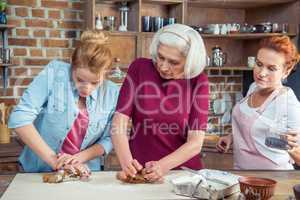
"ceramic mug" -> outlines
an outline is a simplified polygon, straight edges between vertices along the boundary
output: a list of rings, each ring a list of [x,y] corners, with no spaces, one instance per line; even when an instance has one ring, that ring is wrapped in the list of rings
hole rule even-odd
[[[239,32],[240,28],[240,24],[236,23],[232,23],[234,24],[231,24],[230,31],[230,33],[235,33]]]
[[[252,56],[249,56],[247,61],[247,65],[249,68],[253,68],[255,66],[255,62],[256,58]]]
[[[221,99],[215,99],[213,102],[213,110],[215,114],[223,114],[226,110],[226,104],[225,100]]]
[[[142,16],[142,31],[145,32],[150,32],[151,30],[151,24],[152,26],[151,21],[150,19],[152,18],[149,16]]]
[[[221,24],[220,33],[222,35],[226,35],[228,31],[227,26],[226,24]]]
[[[221,34],[220,33],[220,29],[219,24],[208,24],[207,27],[208,31],[215,35]]]

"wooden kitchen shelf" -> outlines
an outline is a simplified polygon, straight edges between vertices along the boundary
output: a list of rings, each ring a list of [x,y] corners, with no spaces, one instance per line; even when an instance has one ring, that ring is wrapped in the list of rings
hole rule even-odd
[[[0,63],[0,67],[5,67],[18,66],[15,64],[8,63],[10,64],[8,64],[4,63]]]
[[[204,0],[187,0],[188,4],[192,4],[195,6],[199,6],[209,8],[223,8],[242,9],[246,9],[250,8],[263,7],[281,4],[295,2],[298,0]]]
[[[165,18],[175,17],[177,22],[192,26],[200,27],[209,24],[231,24],[233,23],[254,25],[266,22],[275,23],[279,25],[288,24],[288,34],[276,33],[240,33],[223,35],[201,34],[203,38],[208,56],[212,56],[212,49],[216,46],[222,47],[222,52],[227,53],[227,66],[221,67],[207,67],[206,70],[235,70],[234,74],[240,75],[243,83],[243,90],[247,90],[248,87],[252,69],[245,66],[249,56],[255,56],[259,47],[259,40],[262,38],[275,36],[288,35],[296,44],[298,32],[298,24],[300,24],[299,12],[300,0],[200,0],[125,0],[128,4],[129,9],[128,16],[128,29],[132,32],[119,32],[117,31],[109,32],[111,43],[110,47],[114,56],[120,59],[120,63],[130,63],[135,59],[139,57],[151,58],[149,51],[150,45],[155,32],[142,32],[142,16],[159,16]],[[120,12],[119,10],[120,4],[123,0],[87,0],[85,11],[85,16],[87,29],[95,29],[95,17],[99,12],[103,16],[116,16],[116,28],[119,24]]]
[[[289,34],[275,33],[238,33],[234,34],[219,35],[209,34],[199,34],[204,38],[222,38],[239,39],[243,40],[254,39],[259,39],[267,37],[279,36],[286,35],[290,37],[295,37],[296,35],[297,34],[287,33]],[[156,32],[141,32],[144,36],[151,37],[153,37],[155,33]]]
[[[103,31],[104,33],[114,36],[136,36],[140,33],[133,31],[128,31],[124,32],[120,31]]]
[[[294,37],[297,35],[295,34],[291,34],[273,33],[238,33],[236,34],[219,35],[207,34],[202,34],[200,35],[204,38],[228,38],[245,40],[250,39],[259,39],[267,37],[279,36],[286,35],[290,37]]]
[[[154,3],[160,5],[166,5],[179,4],[184,2],[184,0],[142,0],[143,3]]]
[[[204,69],[211,70],[233,70],[238,71],[236,70],[241,71],[252,71],[252,68],[250,68],[246,66],[225,66],[221,67],[207,67]]]
[[[16,27],[14,25],[0,24],[0,30],[11,29]]]
[[[129,2],[134,2],[138,0],[95,0],[96,5],[97,4],[104,3],[114,3]]]

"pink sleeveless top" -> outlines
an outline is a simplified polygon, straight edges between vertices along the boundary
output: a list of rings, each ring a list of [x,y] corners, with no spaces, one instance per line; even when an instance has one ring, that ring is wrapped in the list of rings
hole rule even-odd
[[[88,126],[89,120],[88,113],[86,109],[82,110],[80,110],[78,115],[74,122],[72,127],[67,135],[67,136],[65,139],[61,149],[61,153],[65,153],[73,155],[79,152],[80,152],[81,145],[85,136]]]

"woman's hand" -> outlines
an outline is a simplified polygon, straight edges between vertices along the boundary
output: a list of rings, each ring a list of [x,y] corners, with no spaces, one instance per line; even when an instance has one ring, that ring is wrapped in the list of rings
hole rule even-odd
[[[138,173],[137,172],[142,170],[143,168],[143,166],[135,159],[131,160],[127,160],[119,162],[121,163],[122,170],[125,174],[127,176],[136,177],[134,176]]]
[[[216,145],[216,148],[219,152],[226,153],[229,149],[232,143],[232,135],[226,135],[228,136],[224,136],[220,138]]]
[[[78,154],[72,155],[64,153],[59,153],[57,156],[57,160],[55,168],[57,170],[63,167],[65,166],[63,165],[71,165],[82,164],[80,157],[79,158]]]
[[[287,142],[288,140],[289,149],[294,149],[292,148],[297,147],[299,146],[298,141],[299,140],[298,136],[298,132],[293,130],[291,131],[290,131],[285,135]]]
[[[296,146],[298,147],[295,147],[289,150],[288,151],[289,154],[295,162],[296,164],[300,166],[300,146]]]
[[[288,142],[289,147],[288,152],[289,154],[293,159],[296,163],[298,165],[300,165],[300,146],[298,142],[298,132],[296,131],[289,131],[286,136],[286,138]]]
[[[63,169],[67,169],[72,171],[75,174],[77,174],[77,171],[79,171],[81,176],[79,177],[83,178],[87,178],[91,175],[91,171],[87,165],[82,163],[78,163],[74,164],[67,164],[63,166]]]
[[[151,182],[159,182],[163,180],[163,176],[167,174],[170,171],[159,161],[150,161],[145,164],[145,169],[146,175],[144,177]]]

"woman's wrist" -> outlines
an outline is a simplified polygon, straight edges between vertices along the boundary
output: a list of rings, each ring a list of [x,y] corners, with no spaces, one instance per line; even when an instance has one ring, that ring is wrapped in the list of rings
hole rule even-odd
[[[159,164],[161,168],[164,175],[169,171],[177,166],[172,166],[169,164],[167,163],[170,163],[167,158],[163,158],[157,162],[159,163]]]
[[[232,133],[231,133],[226,136],[229,140],[230,138],[231,143],[233,139]]]
[[[120,155],[118,159],[119,159],[122,169],[127,167],[128,164],[130,163],[130,165],[133,161],[133,157],[130,155]]]
[[[88,161],[88,160],[87,156],[86,156],[84,151],[82,151],[74,155],[75,156],[77,161],[80,163],[84,163]]]
[[[57,161],[57,155],[55,154],[51,155],[50,155],[48,159],[47,158],[46,163],[54,170],[58,170],[56,169]]]

